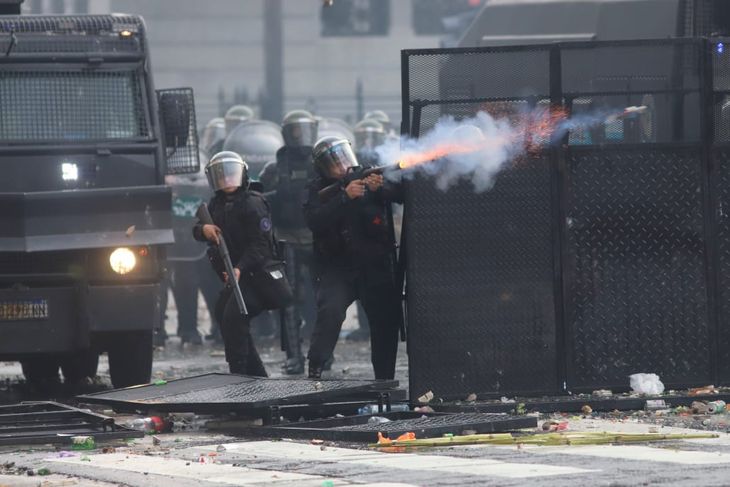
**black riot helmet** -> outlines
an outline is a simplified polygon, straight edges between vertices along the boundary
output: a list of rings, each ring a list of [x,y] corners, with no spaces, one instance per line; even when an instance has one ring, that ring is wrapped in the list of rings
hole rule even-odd
[[[312,147],[317,139],[318,135],[318,123],[311,113],[305,110],[295,110],[287,113],[282,122],[282,126],[281,130],[285,146],[290,147]]]
[[[378,121],[383,127],[386,133],[390,132],[391,128],[391,123],[390,118],[384,111],[380,110],[374,110],[366,113],[363,119],[372,119]]]
[[[209,161],[205,168],[205,172],[210,186],[215,192],[223,190],[227,188],[247,188],[249,183],[248,174],[248,167],[244,160],[235,152],[227,151],[223,151],[214,155]]]
[[[226,137],[240,124],[244,122],[255,118],[255,114],[252,108],[245,105],[234,105],[229,108],[224,116]]]
[[[200,145],[205,151],[209,151],[214,144],[224,139],[226,132],[224,118],[216,117],[209,121],[204,129],[200,139]]]
[[[355,141],[355,147],[357,152],[371,152],[384,143],[386,138],[386,132],[382,124],[374,119],[364,119],[354,126]]]
[[[257,178],[266,163],[276,158],[276,153],[283,145],[283,139],[278,125],[272,122],[264,120],[248,120],[238,125],[228,136],[223,145],[223,150],[236,152],[244,159],[249,167],[249,178]]]
[[[315,168],[319,175],[327,179],[341,179],[351,169],[359,165],[351,146],[347,139],[334,136],[327,136],[318,140],[313,149],[313,161]]]

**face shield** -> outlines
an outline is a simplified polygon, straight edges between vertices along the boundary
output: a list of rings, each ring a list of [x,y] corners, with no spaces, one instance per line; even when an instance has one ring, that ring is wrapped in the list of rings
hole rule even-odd
[[[247,167],[244,161],[235,153],[226,151],[218,153],[212,157],[205,169],[208,182],[213,191],[219,191],[228,188],[237,188],[243,186],[247,179]]]
[[[321,176],[331,179],[340,179],[345,176],[350,169],[358,166],[357,160],[350,144],[346,139],[342,139],[335,137],[327,137],[318,141],[313,152],[315,167]]]
[[[380,146],[384,144],[385,140],[385,134],[371,131],[361,132],[355,134],[356,144],[358,151],[366,151],[373,152],[375,148]]]
[[[316,121],[311,119],[300,119],[285,124],[282,128],[282,135],[284,140],[284,144],[289,147],[301,147],[303,146],[312,147],[317,139],[318,125]]]

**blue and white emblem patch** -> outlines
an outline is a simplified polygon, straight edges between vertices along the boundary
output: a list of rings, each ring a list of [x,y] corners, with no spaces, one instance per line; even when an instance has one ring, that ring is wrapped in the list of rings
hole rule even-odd
[[[265,217],[260,220],[260,229],[265,232],[271,231],[272,227],[272,223],[270,219],[266,217]]]

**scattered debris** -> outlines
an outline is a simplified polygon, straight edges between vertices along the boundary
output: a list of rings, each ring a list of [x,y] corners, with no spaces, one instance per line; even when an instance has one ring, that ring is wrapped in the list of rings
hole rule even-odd
[[[136,230],[136,226],[135,225],[131,225],[130,228],[129,226],[125,232],[126,237],[131,238],[133,234]]]
[[[629,376],[630,380],[630,385],[633,391],[639,394],[654,395],[658,395],[664,393],[664,385],[657,374],[637,373],[639,374],[633,374]]]
[[[542,423],[542,430],[552,432],[563,431],[567,430],[569,425],[568,421],[563,421],[549,420]]]
[[[517,445],[526,444],[547,446],[570,445],[595,445],[621,443],[634,443],[673,440],[702,439],[719,438],[717,434],[702,433],[692,434],[657,434],[653,433],[633,434],[602,432],[564,432],[562,433],[540,433],[514,436],[510,433],[496,434],[484,434],[426,439],[417,439],[413,438],[392,440],[379,436],[378,443],[368,445],[372,448],[393,447],[436,447],[481,444],[504,445]]]
[[[152,441],[154,446],[158,446],[161,444],[161,440],[156,436],[152,436]]]
[[[429,391],[424,394],[418,398],[418,402],[424,404],[428,404],[434,397],[433,391]]]
[[[699,401],[693,401],[690,407],[691,412],[695,414],[707,414],[708,412],[708,406],[706,403]]]
[[[584,405],[581,409],[582,414],[583,414],[587,416],[592,414],[593,410],[590,405]]]
[[[668,407],[667,403],[663,400],[661,399],[657,399],[659,400],[647,400],[645,404],[645,409],[648,411],[663,410],[668,408]]]
[[[468,395],[466,399],[467,402],[475,402],[477,399],[477,395],[474,393],[472,393]]]
[[[313,445],[320,445],[324,444],[324,440],[317,439],[313,439],[309,442]]]
[[[217,446],[216,449],[217,452],[224,452],[226,451],[226,447],[223,445],[221,444]]]
[[[716,401],[712,401],[707,404],[707,409],[708,413],[713,414],[717,414],[726,412],[726,403],[721,400]]]
[[[613,396],[613,392],[610,390],[604,389],[600,389],[592,392],[592,396],[597,397],[609,397]]]
[[[51,473],[49,469],[44,467],[45,468],[40,468],[36,473],[41,476],[46,476],[51,474],[49,473]]]
[[[435,411],[432,407],[428,406],[422,406],[418,407],[418,406],[414,408],[415,413],[416,412],[425,413],[434,413]]]
[[[691,388],[688,393],[689,396],[707,395],[712,394],[717,394],[720,392],[712,384],[707,386],[695,388]]]
[[[517,402],[513,399],[510,399],[506,397],[501,397],[500,400],[503,403],[513,403]]]
[[[108,447],[103,447],[101,451],[102,451],[103,454],[111,454],[116,452],[116,449],[113,447],[106,446]]]

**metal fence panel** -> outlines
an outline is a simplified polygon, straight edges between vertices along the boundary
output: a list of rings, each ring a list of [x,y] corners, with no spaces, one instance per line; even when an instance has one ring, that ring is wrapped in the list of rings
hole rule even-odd
[[[492,190],[477,195],[467,182],[445,193],[435,188],[432,181],[419,178],[408,185],[406,206],[408,267],[409,371],[411,397],[417,397],[431,389],[438,397],[465,398],[467,394],[506,391],[555,391],[557,387],[551,222],[551,167],[546,157],[524,161],[500,174]]]
[[[568,159],[568,187],[566,285],[566,311],[569,351],[568,385],[571,390],[626,387],[630,373],[656,372],[666,384],[697,384],[711,381],[708,312],[702,201],[702,158],[699,149],[612,149],[571,150]]]

